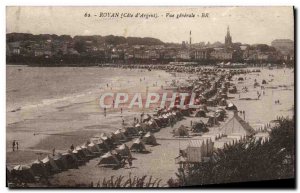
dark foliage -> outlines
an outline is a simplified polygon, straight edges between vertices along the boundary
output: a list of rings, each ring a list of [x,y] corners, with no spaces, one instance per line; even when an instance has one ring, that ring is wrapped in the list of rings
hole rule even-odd
[[[257,141],[250,139],[236,144],[215,152],[210,161],[188,166],[184,168],[179,168],[178,178],[175,182],[183,186],[226,183],[249,181],[256,181],[276,179],[280,179],[295,178],[295,133],[294,120],[282,119],[278,119],[279,124],[272,129],[269,140],[263,143],[261,140]]]

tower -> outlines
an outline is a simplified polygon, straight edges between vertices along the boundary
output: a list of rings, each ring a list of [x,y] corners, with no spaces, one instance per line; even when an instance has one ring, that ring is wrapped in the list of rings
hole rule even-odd
[[[232,38],[230,34],[230,30],[228,25],[227,27],[227,33],[225,37],[225,47],[230,47],[232,44]]]
[[[192,33],[190,29],[190,41],[189,43],[191,46],[192,42],[192,36],[191,38]]]

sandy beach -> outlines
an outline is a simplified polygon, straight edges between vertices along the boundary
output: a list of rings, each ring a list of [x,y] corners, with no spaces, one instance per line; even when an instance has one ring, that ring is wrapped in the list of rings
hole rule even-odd
[[[131,124],[133,117],[137,117],[142,112],[134,109],[125,109],[122,114],[117,110],[108,110],[106,118],[102,110],[99,106],[99,97],[102,92],[109,91],[115,92],[122,91],[130,93],[139,92],[145,93],[147,85],[150,91],[160,90],[161,85],[168,86],[174,79],[183,81],[192,75],[180,73],[175,75],[156,70],[151,71],[135,69],[101,68],[94,67],[88,68],[36,68],[21,66],[7,66],[7,124],[6,132],[7,166],[11,167],[21,163],[28,163],[44,156],[54,148],[58,151],[64,151],[69,148],[71,144],[80,145],[96,134],[103,132],[113,132],[120,128],[123,118],[126,124]],[[261,73],[252,73],[235,76],[233,82],[237,87],[239,94],[229,94],[229,101],[233,102],[239,109],[246,112],[246,120],[253,128],[258,129],[273,120],[278,116],[293,116],[294,100],[294,72],[290,69],[261,69]],[[122,168],[115,170],[110,169],[96,166],[100,158],[93,159],[78,169],[72,169],[51,176],[50,182],[57,185],[87,183],[96,182],[100,179],[114,175],[135,175],[140,176],[147,175],[162,179],[163,186],[170,177],[174,177],[178,167],[174,159],[178,154],[182,142],[172,136],[170,127],[166,127],[155,134],[159,146],[147,146],[149,154],[132,154],[135,158],[132,169]],[[256,91],[261,91],[261,87],[253,87],[255,78],[259,84],[266,79],[265,94],[257,101]],[[196,122],[199,118],[193,117],[186,117],[185,119],[175,124],[174,129],[182,125],[189,126],[191,120]],[[16,139],[20,144],[19,151],[12,152],[11,142]],[[244,86],[248,86],[249,92],[245,93],[240,92]],[[236,79],[240,76],[245,79],[241,82]],[[280,100],[280,104],[274,104],[274,100]],[[239,100],[242,98],[250,98],[247,100]],[[126,142],[129,146],[132,141]],[[33,97],[30,93],[36,93]]]

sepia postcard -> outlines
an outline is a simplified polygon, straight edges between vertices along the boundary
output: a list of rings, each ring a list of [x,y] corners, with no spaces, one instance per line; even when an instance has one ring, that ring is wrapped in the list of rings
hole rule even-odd
[[[295,188],[295,79],[294,6],[189,7],[167,6],[158,7],[84,6],[6,6],[6,184],[8,188],[167,188],[214,187],[230,185],[231,188],[244,187]]]

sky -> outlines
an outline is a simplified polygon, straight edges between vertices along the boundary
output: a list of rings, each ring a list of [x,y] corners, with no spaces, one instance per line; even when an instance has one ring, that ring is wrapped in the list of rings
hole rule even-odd
[[[275,39],[289,39],[294,40],[294,23],[293,8],[288,6],[284,7],[74,7],[70,6],[60,7],[35,7],[25,6],[21,7],[6,7],[6,33],[14,32],[38,34],[77,35],[115,35],[129,37],[150,37],[157,38],[165,42],[181,43],[183,41],[189,41],[189,37],[190,29],[192,32],[192,43],[208,42],[212,43],[218,41],[224,43],[224,38],[226,34],[227,26],[229,26],[233,42],[238,42],[252,44],[260,43],[269,44]],[[102,13],[108,13],[131,13],[135,15],[137,13],[153,14],[157,13],[158,18],[109,18],[97,17]],[[182,13],[200,15],[200,17],[175,19],[166,17],[167,13],[176,15]],[[201,18],[202,13],[209,13],[208,18]],[[84,17],[85,13],[90,13],[93,17]]]

